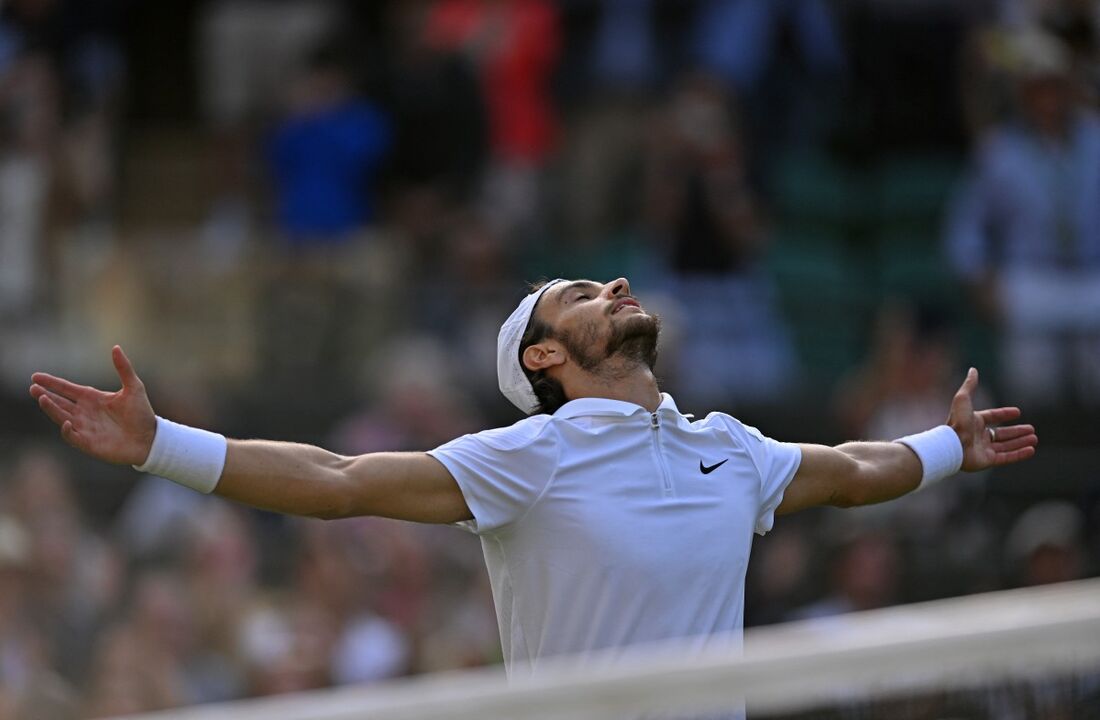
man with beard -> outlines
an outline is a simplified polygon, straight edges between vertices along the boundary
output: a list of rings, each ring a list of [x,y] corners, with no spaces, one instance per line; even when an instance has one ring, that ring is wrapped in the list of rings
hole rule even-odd
[[[653,371],[660,323],[632,297],[626,278],[607,282],[553,280],[527,295],[502,327],[498,340],[498,376],[503,394],[530,416],[509,427],[464,436],[426,453],[378,453],[346,458],[315,447],[281,442],[234,440],[155,417],[140,380],[118,346],[112,356],[124,387],[111,394],[36,372],[30,391],[70,444],[99,459],[121,463],[259,508],[326,518],[371,515],[434,523],[460,523],[481,537],[496,605],[506,664],[512,675],[530,672],[546,656],[618,649],[649,641],[682,637],[702,648],[709,637],[741,631],[745,574],[753,533],[767,533],[775,516],[818,505],[854,506],[888,500],[950,475],[1018,461],[1033,456],[1037,438],[1031,425],[993,426],[1018,418],[1017,407],[974,411],[970,399],[979,379],[972,368],[951,404],[947,425],[893,442],[856,442],[834,447],[780,443],[720,412],[692,422],[658,386]]]

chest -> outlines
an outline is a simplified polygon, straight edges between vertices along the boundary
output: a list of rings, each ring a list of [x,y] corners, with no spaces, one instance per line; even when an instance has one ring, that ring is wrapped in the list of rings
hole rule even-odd
[[[639,422],[609,427],[593,426],[576,430],[588,437],[569,439],[592,448],[592,452],[564,454],[552,483],[526,519],[527,530],[538,535],[540,546],[554,548],[567,557],[588,556],[608,570],[666,574],[718,571],[731,562],[743,562],[749,551],[759,500],[760,478],[749,454],[724,433],[711,429],[698,430],[673,424]]]

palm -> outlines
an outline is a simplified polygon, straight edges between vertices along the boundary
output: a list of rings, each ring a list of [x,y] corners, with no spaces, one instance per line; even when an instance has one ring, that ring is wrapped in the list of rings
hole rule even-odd
[[[947,423],[957,432],[963,445],[964,455],[962,469],[966,471],[975,471],[1016,462],[1032,457],[1038,442],[1034,427],[1028,424],[1005,426],[1000,424],[1018,419],[1022,411],[1016,407],[1005,407],[974,411],[972,396],[978,384],[978,372],[972,368],[953,399]],[[995,436],[989,432],[995,428]]]
[[[45,414],[61,428],[62,437],[72,446],[98,459],[121,464],[142,464],[147,457],[155,434],[156,420],[143,385],[122,350],[116,346],[111,356],[123,386],[118,392],[105,392],[91,387],[79,385],[45,373],[35,373],[30,391]]]

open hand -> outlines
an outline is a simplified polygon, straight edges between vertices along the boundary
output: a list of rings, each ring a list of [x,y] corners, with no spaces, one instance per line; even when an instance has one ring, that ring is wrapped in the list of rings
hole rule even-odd
[[[156,420],[144,386],[121,348],[116,345],[112,351],[112,360],[123,385],[118,392],[106,392],[43,373],[33,373],[30,393],[44,413],[60,427],[62,437],[68,444],[97,459],[120,464],[142,465],[147,458],[156,432]]]
[[[1033,426],[1027,424],[1004,426],[999,424],[1015,420],[1022,414],[1018,407],[1005,407],[974,411],[972,397],[978,385],[978,371],[971,367],[966,378],[953,398],[947,422],[958,434],[963,445],[964,455],[962,469],[966,471],[976,471],[1017,462],[1030,458],[1035,454],[1038,439]]]

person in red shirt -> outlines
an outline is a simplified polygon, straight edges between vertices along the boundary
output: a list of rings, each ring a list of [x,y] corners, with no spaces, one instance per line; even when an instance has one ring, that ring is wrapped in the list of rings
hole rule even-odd
[[[487,204],[503,227],[513,227],[531,219],[537,206],[539,171],[553,147],[558,128],[550,90],[551,77],[559,55],[560,39],[559,18],[553,3],[546,0],[442,0],[430,8],[426,31],[428,43],[442,50],[460,53],[468,58],[478,74],[488,113],[493,163],[486,184]]]

